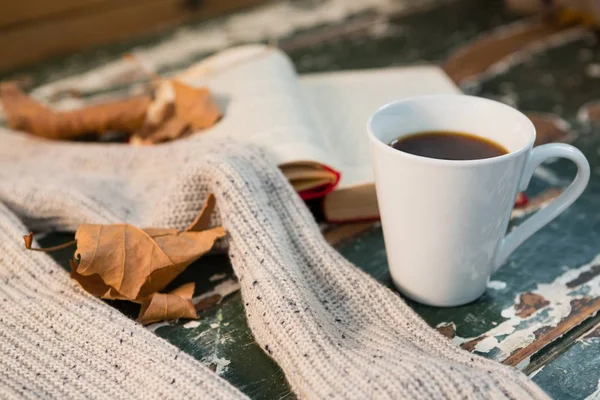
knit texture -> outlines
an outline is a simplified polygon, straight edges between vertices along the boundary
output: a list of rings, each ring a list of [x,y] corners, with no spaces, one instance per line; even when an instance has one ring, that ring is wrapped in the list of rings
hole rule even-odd
[[[282,368],[294,392],[301,398],[396,398],[433,399],[548,398],[536,385],[516,370],[461,350],[426,324],[397,295],[348,262],[325,242],[308,210],[266,154],[249,146],[198,137],[146,148],[115,145],[50,143],[7,131],[0,131],[0,200],[32,228],[39,230],[74,230],[82,223],[105,223],[126,222],[140,226],[182,228],[194,219],[209,191],[215,194],[218,208],[213,219],[228,229],[228,253],[240,283],[248,323],[257,342]],[[237,397],[241,394],[193,360],[131,322],[110,307],[80,291],[47,256],[25,252],[20,247],[20,236],[27,230],[2,207],[1,276],[5,282],[0,291],[5,300],[0,310],[0,350],[9,355],[1,358],[0,398],[19,393],[37,394],[41,397],[72,398],[84,393],[91,398],[155,398]]]

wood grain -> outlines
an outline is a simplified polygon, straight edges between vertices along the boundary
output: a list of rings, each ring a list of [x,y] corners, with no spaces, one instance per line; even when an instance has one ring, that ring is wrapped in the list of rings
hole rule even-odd
[[[73,13],[56,14],[51,18],[37,20],[33,23],[13,25],[0,30],[0,70],[32,63],[44,58],[142,34],[153,32],[191,20],[210,18],[239,8],[254,5],[265,0],[205,0],[194,6],[189,6],[194,2],[185,2],[181,0],[130,0],[126,2],[114,0],[107,0]]]
[[[458,84],[469,78],[473,78],[483,73],[494,64],[506,57],[517,52],[527,45],[556,33],[565,28],[534,18],[533,19],[502,27],[494,31],[486,33],[473,41],[462,46],[450,56],[444,66],[445,72]]]
[[[593,298],[586,296],[580,299],[575,299],[571,301],[571,311],[569,315],[558,323],[555,327],[542,327],[535,332],[535,340],[529,345],[515,351],[507,358],[503,362],[505,365],[516,366],[522,361],[533,355],[581,323],[597,314],[600,309],[600,298]]]
[[[367,231],[374,228],[378,224],[373,222],[365,222],[363,223],[350,223],[337,225],[332,227],[324,232],[323,234],[325,238],[329,244],[334,245],[339,243],[354,236]]]
[[[99,4],[106,3],[115,3],[115,0],[55,0],[51,1],[45,0],[24,0],[18,1],[10,0],[0,1],[2,12],[0,15],[0,30],[8,26],[13,25],[31,23],[38,19],[51,18],[61,14],[68,13],[79,12]]]

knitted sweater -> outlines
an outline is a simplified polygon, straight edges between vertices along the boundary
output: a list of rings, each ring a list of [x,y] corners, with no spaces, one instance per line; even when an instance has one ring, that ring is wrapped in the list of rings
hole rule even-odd
[[[217,208],[212,222],[222,224],[228,230],[228,253],[241,286],[247,320],[257,342],[281,366],[294,392],[301,398],[412,398],[541,399],[547,396],[519,371],[461,350],[431,328],[407,306],[400,297],[345,260],[325,242],[309,212],[277,168],[262,151],[243,145],[197,137],[162,145],[140,148],[122,145],[51,143],[6,130],[0,130],[0,305],[0,398],[9,398],[227,398],[240,398],[244,395],[196,361],[95,298],[90,297],[69,280],[67,274],[46,255],[23,250],[20,237],[29,230],[74,230],[82,223],[128,223],[143,227],[182,228],[192,221],[209,192],[216,194]]]

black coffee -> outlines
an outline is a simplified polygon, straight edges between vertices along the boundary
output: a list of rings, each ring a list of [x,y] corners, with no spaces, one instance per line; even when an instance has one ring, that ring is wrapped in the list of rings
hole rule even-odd
[[[507,154],[508,152],[503,146],[484,138],[470,134],[461,132],[445,131],[429,131],[400,137],[391,142],[390,146],[403,152],[424,157],[447,160],[472,160],[489,158]]]

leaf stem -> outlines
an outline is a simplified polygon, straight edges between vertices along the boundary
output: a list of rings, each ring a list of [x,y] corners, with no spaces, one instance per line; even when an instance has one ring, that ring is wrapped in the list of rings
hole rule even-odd
[[[77,242],[78,241],[74,240],[54,246],[46,248],[33,248],[31,247],[33,238],[33,234],[32,232],[28,234],[23,236],[24,241],[25,243],[25,247],[27,250],[43,252],[51,252],[65,248],[66,248],[73,245],[77,243]]]

